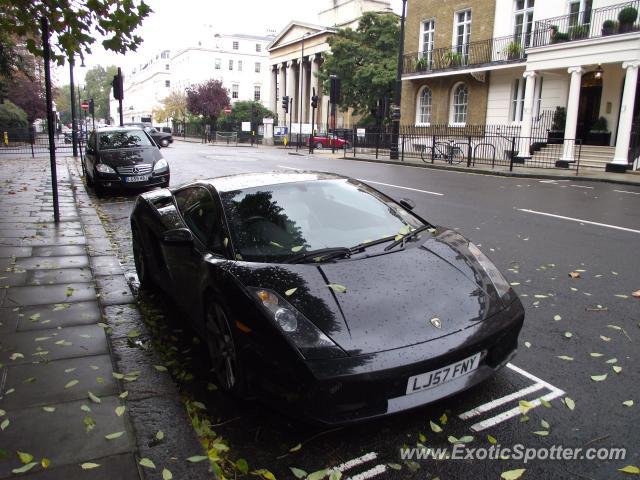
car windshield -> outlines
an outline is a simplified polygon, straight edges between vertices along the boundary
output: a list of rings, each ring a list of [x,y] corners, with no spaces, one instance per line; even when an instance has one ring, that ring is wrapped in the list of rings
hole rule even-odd
[[[344,247],[352,247],[362,243],[389,237],[421,227],[426,225],[407,210],[374,190],[354,180],[338,179],[307,182],[298,182],[251,188],[221,193],[222,201],[228,220],[232,239],[236,252],[243,260],[261,262],[282,262],[295,255],[320,249]]]
[[[100,150],[117,149],[146,146],[151,146],[151,143],[146,135],[141,130],[121,130],[123,131],[98,132],[99,144]]]

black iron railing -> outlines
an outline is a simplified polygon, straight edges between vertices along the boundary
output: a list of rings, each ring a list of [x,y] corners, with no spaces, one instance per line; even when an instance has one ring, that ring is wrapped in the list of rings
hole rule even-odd
[[[635,120],[632,126],[631,132],[630,145],[628,155],[628,163],[633,166],[638,170],[640,170],[640,117]]]
[[[562,16],[541,20],[535,22],[532,46],[543,46],[579,40],[603,37],[640,31],[640,21],[638,15],[640,8],[640,0],[636,0],[611,6],[581,11]]]
[[[407,75],[419,73],[425,73],[449,69],[461,69],[483,65],[516,62],[521,62],[526,58],[525,51],[527,37],[519,38],[512,36],[493,38],[485,40],[472,42],[460,46],[435,48],[429,51],[409,53],[404,56],[403,74]]]

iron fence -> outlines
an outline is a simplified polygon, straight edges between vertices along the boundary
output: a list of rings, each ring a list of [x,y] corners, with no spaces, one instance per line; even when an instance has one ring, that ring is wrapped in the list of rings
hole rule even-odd
[[[640,20],[637,15],[640,8],[640,0],[635,0],[630,2],[594,9],[589,8],[562,16],[541,20],[535,22],[533,46],[543,46],[560,43],[627,33],[640,30]]]
[[[19,154],[35,156],[37,154],[49,153],[50,149],[48,135],[37,131],[33,128],[16,128],[0,131],[0,155],[7,154]],[[56,152],[72,154],[72,132],[63,132],[55,133],[54,139]],[[86,132],[83,131],[81,136],[80,132],[77,133],[79,143],[83,148],[86,141]]]

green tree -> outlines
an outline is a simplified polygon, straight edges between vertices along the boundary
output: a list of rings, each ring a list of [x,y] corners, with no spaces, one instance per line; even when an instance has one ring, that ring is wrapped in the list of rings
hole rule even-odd
[[[233,104],[231,113],[227,114],[223,112],[218,119],[217,125],[218,131],[241,131],[241,122],[251,122],[252,120],[259,124],[261,124],[264,118],[274,118],[274,114],[259,102],[249,101],[239,101]],[[252,109],[255,109],[255,116],[252,118]]]
[[[28,126],[27,114],[21,109],[10,101],[6,100],[4,103],[0,104],[0,133],[10,129],[19,128],[24,128]]]
[[[66,124],[71,124],[71,113],[70,90],[70,85],[62,85],[64,86],[57,87],[54,91],[54,99],[56,107],[59,117],[61,123]]]
[[[107,50],[125,54],[128,50],[135,50],[144,40],[134,33],[151,11],[150,7],[142,0],[86,0],[62,1],[40,0],[0,0],[0,31],[7,39],[16,38],[25,43],[28,50],[34,55],[42,57],[41,32],[41,19],[48,18],[51,35],[52,58],[60,64],[76,55],[84,56],[91,53],[91,47],[100,37],[102,46]],[[16,46],[8,42],[0,42],[0,66],[15,64]],[[15,69],[9,68],[10,73]]]
[[[201,84],[194,85],[186,89],[187,108],[193,115],[202,116],[207,119],[210,125],[216,125],[216,121],[220,115],[222,111],[230,102],[228,91],[219,80],[211,79]]]
[[[329,94],[329,75],[337,75],[341,80],[341,93],[342,99],[340,107],[343,111],[352,108],[355,114],[375,116],[377,102],[385,97],[393,98],[397,65],[397,53],[399,49],[399,17],[391,13],[374,13],[370,12],[363,15],[356,30],[349,28],[339,30],[329,41],[331,51],[320,68],[319,75],[325,94]]]
[[[153,111],[153,116],[156,121],[160,123],[173,119],[181,120],[187,116],[187,98],[185,93],[176,90],[172,90],[169,95],[162,100],[160,108]]]
[[[81,100],[89,101],[92,97],[94,99],[95,117],[98,119],[110,119],[110,101],[111,84],[113,76],[117,74],[117,67],[113,66],[103,67],[99,65],[87,70],[85,77],[85,90],[81,92]]]

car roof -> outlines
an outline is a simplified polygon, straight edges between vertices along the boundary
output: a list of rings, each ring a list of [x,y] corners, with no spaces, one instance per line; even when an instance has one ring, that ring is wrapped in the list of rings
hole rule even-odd
[[[323,180],[329,180],[346,179],[347,177],[331,173],[312,171],[296,171],[284,172],[280,171],[249,173],[224,176],[202,181],[214,187],[218,192],[227,192],[251,188],[289,183],[302,182],[311,182]]]
[[[121,127],[119,126],[109,126],[96,128],[96,130],[99,128],[99,129],[101,133],[106,132],[126,131],[135,130],[143,130],[143,129],[137,126],[130,125],[130,126],[125,125]]]

